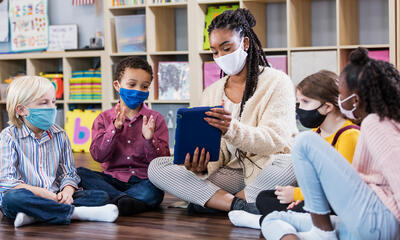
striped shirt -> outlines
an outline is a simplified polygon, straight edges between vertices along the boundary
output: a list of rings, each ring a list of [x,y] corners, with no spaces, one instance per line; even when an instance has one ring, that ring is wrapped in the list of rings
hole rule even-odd
[[[70,185],[76,188],[80,180],[76,172],[70,142],[64,130],[56,124],[51,127],[48,131],[44,131],[40,140],[37,139],[32,131],[24,124],[21,129],[12,125],[3,130],[0,134],[0,206],[3,193],[12,188],[22,183],[46,189],[55,193],[63,189],[65,186]]]

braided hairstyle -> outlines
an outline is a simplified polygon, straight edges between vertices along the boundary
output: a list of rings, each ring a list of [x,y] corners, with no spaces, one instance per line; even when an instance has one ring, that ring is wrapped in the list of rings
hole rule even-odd
[[[240,37],[248,37],[249,41],[248,55],[246,60],[247,68],[247,72],[245,88],[240,107],[239,118],[240,118],[245,104],[253,95],[256,90],[258,81],[258,77],[263,71],[263,69],[260,73],[259,66],[268,67],[270,66],[267,60],[261,44],[257,36],[253,30],[256,24],[256,20],[249,10],[241,8],[238,8],[236,11],[230,10],[226,11],[214,18],[209,27],[208,28],[208,32],[210,35],[212,31],[216,29],[226,29],[233,30],[240,34]],[[237,149],[235,154],[243,168],[244,174],[246,176],[243,160],[245,158],[258,168],[263,169],[245,155],[246,153],[238,149]],[[221,70],[221,77],[223,73]]]
[[[231,10],[226,11],[214,18],[209,27],[208,28],[208,32],[210,35],[212,31],[216,29],[225,29],[234,30],[240,34],[240,37],[248,37],[250,42],[248,50],[248,55],[246,60],[247,68],[247,72],[245,89],[241,103],[239,117],[241,116],[244,106],[247,100],[252,97],[257,87],[258,77],[262,72],[259,71],[259,66],[269,67],[270,66],[267,60],[261,44],[257,36],[252,28],[256,26],[256,21],[254,17],[248,9],[239,8],[235,11]]]
[[[367,49],[359,48],[350,53],[350,63],[344,68],[345,80],[349,90],[357,93],[365,106],[365,110],[367,114],[374,113],[378,115],[381,119],[388,118],[400,122],[400,75],[398,70],[391,64],[387,62],[369,58]]]

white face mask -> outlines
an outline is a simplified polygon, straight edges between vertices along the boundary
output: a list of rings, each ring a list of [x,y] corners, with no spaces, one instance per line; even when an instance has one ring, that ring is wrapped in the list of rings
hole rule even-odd
[[[246,59],[248,54],[244,51],[242,47],[244,41],[243,39],[239,47],[233,52],[223,56],[214,59],[217,64],[226,74],[231,75],[235,75],[241,71],[244,67],[246,63]]]
[[[338,97],[338,103],[341,113],[347,117],[349,119],[354,120],[357,118],[354,115],[354,111],[356,110],[356,106],[357,105],[353,104],[353,109],[349,110],[347,110],[342,107],[342,103],[346,102],[347,101],[353,97],[355,97],[355,96],[354,92],[353,94],[346,98],[347,99],[341,100],[340,98],[340,94]]]

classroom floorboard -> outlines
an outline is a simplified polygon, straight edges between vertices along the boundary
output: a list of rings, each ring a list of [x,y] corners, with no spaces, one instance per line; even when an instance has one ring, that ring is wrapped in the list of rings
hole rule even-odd
[[[260,231],[251,229],[233,227],[226,214],[190,216],[186,215],[186,209],[174,208],[167,208],[173,203],[179,200],[171,195],[166,195],[160,209],[130,217],[119,217],[115,223],[78,222],[74,222],[69,225],[65,226],[38,224],[15,229],[12,222],[8,218],[2,217],[0,221],[0,240],[25,239],[39,239],[43,240],[50,239],[69,239],[67,240],[76,239],[258,239],[262,237]],[[85,166],[98,171],[101,167],[91,159],[89,154],[80,154],[74,154],[77,162],[77,166]]]

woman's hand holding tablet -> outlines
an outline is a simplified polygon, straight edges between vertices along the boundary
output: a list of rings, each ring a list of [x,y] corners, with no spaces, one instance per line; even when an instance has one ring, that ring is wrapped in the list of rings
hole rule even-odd
[[[202,149],[199,157],[199,148],[197,147],[194,152],[193,157],[191,162],[191,160],[190,153],[187,153],[185,159],[184,165],[186,168],[186,169],[191,171],[195,173],[201,173],[207,171],[207,166],[209,162],[210,158],[210,156],[209,152],[206,152],[205,148]]]
[[[232,118],[231,113],[223,108],[212,108],[211,111],[205,112],[206,116],[214,117],[212,118],[207,117],[203,119],[208,122],[211,126],[215,127],[221,130],[222,134],[224,134],[228,131]]]

